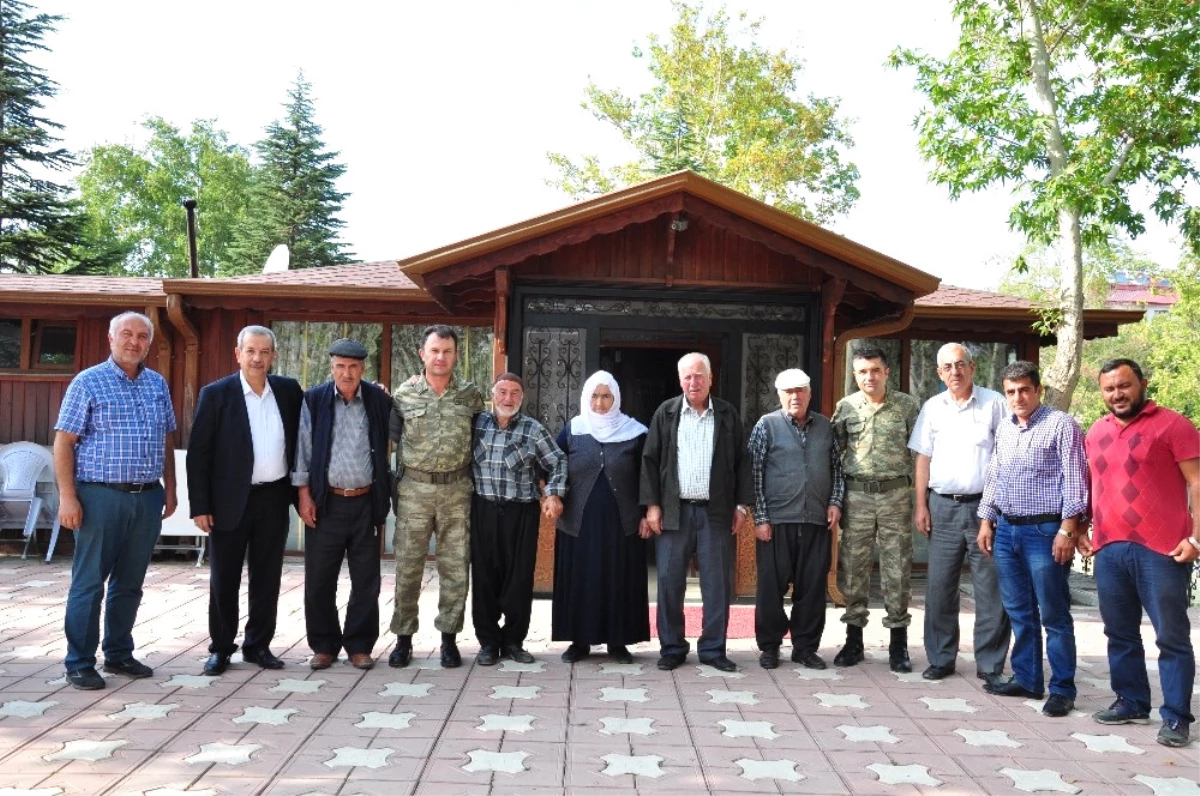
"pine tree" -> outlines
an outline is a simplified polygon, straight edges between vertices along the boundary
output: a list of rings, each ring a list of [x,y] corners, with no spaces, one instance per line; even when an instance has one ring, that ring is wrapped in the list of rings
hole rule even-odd
[[[327,151],[321,137],[324,129],[314,121],[315,112],[309,84],[301,72],[289,92],[283,120],[274,122],[265,129],[266,137],[254,145],[260,162],[253,176],[246,223],[238,232],[231,247],[232,269],[239,272],[252,272],[261,269],[272,248],[285,243],[290,249],[292,269],[351,262],[352,256],[338,238],[344,223],[337,217],[348,194],[337,190],[335,184],[347,168],[335,161],[339,153]]]
[[[121,253],[90,244],[87,219],[67,188],[48,178],[55,172],[71,168],[75,162],[53,133],[62,126],[42,116],[43,101],[56,95],[58,86],[42,69],[26,60],[30,53],[49,49],[41,42],[63,17],[44,14],[28,15],[29,5],[18,0],[0,0],[0,272],[38,273],[103,271],[121,261]]]

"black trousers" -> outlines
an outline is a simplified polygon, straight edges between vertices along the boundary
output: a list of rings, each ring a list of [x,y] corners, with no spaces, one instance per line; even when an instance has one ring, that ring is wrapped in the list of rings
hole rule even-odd
[[[210,573],[210,594],[209,611],[210,653],[232,654],[238,647],[235,641],[239,623],[239,594],[244,560],[248,568],[248,615],[242,648],[244,652],[255,653],[268,650],[275,634],[283,558],[287,539],[291,490],[288,478],[250,490],[244,514],[234,528],[214,528],[209,539]]]
[[[317,526],[309,531],[305,539],[305,615],[308,644],[315,653],[326,653],[336,656],[342,648],[349,655],[371,652],[378,638],[380,625],[379,597],[381,581],[380,570],[380,540],[377,529],[372,523],[372,496],[368,494],[351,498],[332,495],[328,498],[324,512],[318,515]],[[338,582],[343,559],[348,563],[351,586],[344,624],[339,623],[336,600]]]
[[[756,541],[757,591],[755,617],[756,640],[760,649],[779,646],[785,634],[790,630],[793,650],[815,652],[819,647],[825,624],[826,586],[831,557],[831,533],[824,524],[781,524],[772,524],[772,537],[770,542]],[[789,585],[793,588],[791,619],[785,614],[784,601]]]
[[[529,628],[532,604],[533,581],[541,507],[538,502],[492,502],[475,494],[472,499],[471,528],[470,540],[472,573],[472,618],[476,636],[481,647],[522,646]],[[503,629],[499,623],[502,614],[504,618]]]

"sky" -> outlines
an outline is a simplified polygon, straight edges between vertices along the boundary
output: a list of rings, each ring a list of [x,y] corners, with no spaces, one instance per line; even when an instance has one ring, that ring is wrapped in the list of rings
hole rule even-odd
[[[645,65],[630,54],[652,31],[665,35],[674,17],[669,0],[524,0],[442,3],[280,0],[207,0],[203,3],[169,3],[156,0],[38,0],[39,11],[66,16],[37,61],[60,86],[59,95],[47,103],[47,116],[64,126],[63,143],[76,154],[103,143],[140,143],[142,119],[160,115],[185,130],[194,119],[214,119],[233,141],[248,146],[262,137],[264,126],[281,117],[287,91],[301,68],[311,86],[323,139],[348,168],[338,187],[350,194],[341,213],[344,241],[360,260],[400,259],[567,206],[572,200],[544,182],[555,175],[545,153],[598,154],[610,165],[632,158],[618,134],[580,107],[588,81],[634,95],[649,86]],[[886,56],[898,44],[944,55],[953,45],[956,31],[948,0],[842,0],[835,2],[746,0],[726,6],[764,20],[758,41],[804,60],[800,92],[839,97],[855,143],[848,158],[859,166],[861,198],[852,211],[828,225],[836,232],[960,286],[995,289],[1022,248],[1022,238],[1006,229],[1012,196],[1003,188],[950,201],[946,189],[929,183],[911,124],[923,101],[912,89],[912,74],[883,67]],[[1155,226],[1133,245],[1168,264],[1178,252],[1170,231]]]

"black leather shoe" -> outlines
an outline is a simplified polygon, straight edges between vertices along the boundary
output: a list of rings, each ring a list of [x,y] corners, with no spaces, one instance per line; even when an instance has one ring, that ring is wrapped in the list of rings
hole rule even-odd
[[[793,650],[791,657],[792,661],[798,663],[807,668],[817,670],[823,670],[827,668],[827,663],[812,650],[805,650],[801,651]]]
[[[1041,699],[1045,697],[1044,693],[1034,692],[1027,689],[1014,679],[985,684],[984,689],[987,693],[995,695],[1015,697],[1022,697],[1034,699]]]
[[[499,655],[497,649],[491,646],[483,646],[478,652],[476,658],[476,663],[483,666],[491,666],[496,665],[499,659]]]
[[[952,665],[938,665],[930,664],[922,673],[922,678],[928,680],[934,681],[941,680],[955,673],[955,667]]]
[[[665,654],[661,656],[656,665],[659,670],[668,671],[674,670],[680,666],[686,661],[686,654]]]
[[[203,667],[203,674],[207,676],[218,676],[226,671],[230,662],[230,656],[225,654],[217,653],[211,653]]]
[[[461,656],[456,643],[455,634],[442,633],[442,638],[440,662],[443,668],[456,668],[461,667],[462,661]]]
[[[703,665],[707,665],[723,672],[733,672],[737,670],[737,666],[724,655],[720,655],[707,659],[701,659],[700,662]]]
[[[518,663],[527,664],[535,662],[534,656],[518,645],[509,645],[504,648],[502,657],[511,659]]]
[[[243,649],[243,660],[247,663],[255,664],[266,670],[277,670],[285,668],[285,663],[280,659],[272,654],[269,650],[265,650],[253,652],[247,652]]]
[[[622,645],[610,645],[607,646],[608,655],[618,663],[623,664],[631,664],[633,661],[633,656],[626,646]]]
[[[760,654],[759,661],[760,667],[764,669],[769,670],[778,668],[779,662],[779,651],[778,647],[769,647],[762,650]]]
[[[574,663],[587,658],[590,654],[590,646],[585,644],[577,643],[571,643],[561,656],[561,660],[565,663]]]
[[[149,667],[133,658],[118,662],[110,662],[106,660],[102,667],[104,671],[110,673],[123,675],[134,679],[147,678],[153,676],[153,670]]]
[[[1051,694],[1042,709],[1043,714],[1050,717],[1063,717],[1068,716],[1074,707],[1074,701],[1066,696],[1058,694]]]
[[[411,635],[398,636],[396,645],[388,659],[388,665],[393,668],[402,668],[408,666],[412,657],[412,639]]]
[[[93,667],[86,667],[78,670],[67,672],[66,675],[68,682],[75,688],[81,690],[100,690],[106,687],[105,681]]]

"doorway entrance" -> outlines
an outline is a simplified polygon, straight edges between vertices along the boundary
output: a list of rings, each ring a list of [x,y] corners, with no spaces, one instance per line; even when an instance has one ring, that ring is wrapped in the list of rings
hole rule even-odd
[[[621,388],[623,412],[648,426],[655,411],[664,401],[681,393],[678,373],[678,361],[684,355],[692,351],[706,354],[712,363],[713,373],[713,394],[718,394],[721,365],[724,359],[722,342],[718,339],[707,339],[702,335],[675,336],[658,332],[650,334],[657,338],[653,342],[632,340],[628,338],[645,334],[630,330],[602,330],[599,361],[600,368],[612,374]]]

